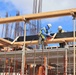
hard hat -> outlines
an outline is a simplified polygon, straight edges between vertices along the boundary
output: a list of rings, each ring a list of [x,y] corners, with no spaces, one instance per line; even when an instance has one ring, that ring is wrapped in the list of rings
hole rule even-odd
[[[62,30],[62,26],[58,26],[58,30]]]
[[[50,29],[52,25],[51,24],[47,24],[47,25]]]

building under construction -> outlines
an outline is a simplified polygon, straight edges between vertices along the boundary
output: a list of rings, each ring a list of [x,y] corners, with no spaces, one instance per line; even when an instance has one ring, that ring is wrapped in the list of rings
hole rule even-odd
[[[4,24],[7,23],[5,24],[16,22],[18,23],[16,24],[18,27],[19,23],[17,22],[24,22],[24,27],[23,31],[24,35],[23,36],[17,35],[14,40],[9,39],[5,38],[0,38],[0,75],[76,75],[76,70],[75,66],[76,66],[75,62],[76,62],[75,52],[76,46],[75,47],[76,38],[75,34],[76,34],[75,30],[76,20],[76,9],[66,9],[68,10],[64,10],[48,12],[32,14],[22,16],[16,15],[18,16],[12,17],[0,18],[0,24]],[[59,46],[53,47],[45,46],[47,47],[43,49],[39,49],[36,47],[32,48],[28,46],[31,45],[38,45],[38,35],[32,35],[26,36],[26,31],[27,31],[26,27],[26,23],[27,23],[32,20],[34,21],[34,20],[46,18],[59,17],[65,16],[69,16],[69,15],[73,17],[74,27],[74,31],[70,32],[58,33],[56,34],[55,38],[47,40],[45,40],[45,43],[49,44],[56,43],[61,43],[65,41],[66,43],[65,47],[63,48],[57,47]],[[52,35],[54,35],[53,33]],[[71,43],[73,44],[70,44]]]

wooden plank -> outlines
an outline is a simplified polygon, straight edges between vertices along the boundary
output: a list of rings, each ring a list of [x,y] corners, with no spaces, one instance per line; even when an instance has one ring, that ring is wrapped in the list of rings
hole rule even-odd
[[[51,41],[51,39],[44,42],[48,44],[55,43],[60,43],[65,41],[68,42],[73,42],[74,40],[74,38],[72,37],[68,37],[70,38],[57,38]],[[0,38],[0,43],[4,45],[4,46],[7,45],[5,46],[9,45],[12,45],[12,42],[9,41],[4,39]],[[38,40],[33,40],[31,41],[26,41],[25,44],[28,45],[33,45],[38,44]],[[14,45],[23,45],[25,43],[22,41],[20,42],[15,42]],[[76,41],[76,38],[75,39]]]
[[[5,23],[9,23],[13,22],[24,21],[24,18],[26,18],[26,20],[32,20],[45,18],[49,18],[56,17],[64,16],[73,15],[70,13],[75,12],[76,12],[76,8],[72,9],[69,9],[56,11],[48,12],[39,13],[35,14],[24,15],[22,16],[18,16],[6,18],[0,18],[0,24]]]
[[[51,41],[51,39],[47,41],[44,42],[48,44],[51,43],[60,43],[65,41],[68,42],[73,42],[74,38],[72,37],[68,37],[70,38],[58,38]],[[26,41],[25,44],[27,45],[31,45],[38,44],[38,40],[32,41],[34,40],[30,41]],[[23,42],[15,42],[14,45],[23,45],[25,43]],[[76,38],[75,39],[76,41]]]
[[[11,45],[11,41],[5,40],[7,39],[0,38],[0,43],[7,46],[7,45]]]
[[[2,45],[4,44],[0,43],[0,47],[4,46]]]
[[[60,43],[65,41],[68,42],[73,42],[74,40],[74,38],[72,37],[68,37],[70,38],[57,38],[51,41],[51,39],[44,42],[48,44],[55,43]],[[12,45],[12,42],[9,41],[4,39],[0,38],[0,43],[5,46],[6,45],[7,46],[8,45]],[[38,44],[38,40],[33,40],[31,41],[26,41],[25,44],[28,45],[33,45]],[[15,42],[14,45],[23,45],[25,43],[22,41],[20,42]],[[76,41],[76,38],[75,39]]]

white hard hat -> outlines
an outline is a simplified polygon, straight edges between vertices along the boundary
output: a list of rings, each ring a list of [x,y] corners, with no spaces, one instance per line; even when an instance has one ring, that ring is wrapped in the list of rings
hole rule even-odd
[[[58,30],[62,30],[62,26],[58,26]]]
[[[47,25],[50,29],[52,25],[51,24],[47,24]]]

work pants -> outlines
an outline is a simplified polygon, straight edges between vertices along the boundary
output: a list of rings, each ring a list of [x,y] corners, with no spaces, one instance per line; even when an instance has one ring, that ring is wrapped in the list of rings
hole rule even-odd
[[[38,43],[39,45],[39,50],[41,48],[42,49],[43,48],[44,50],[45,42],[44,44],[44,40],[40,35],[39,37]]]

